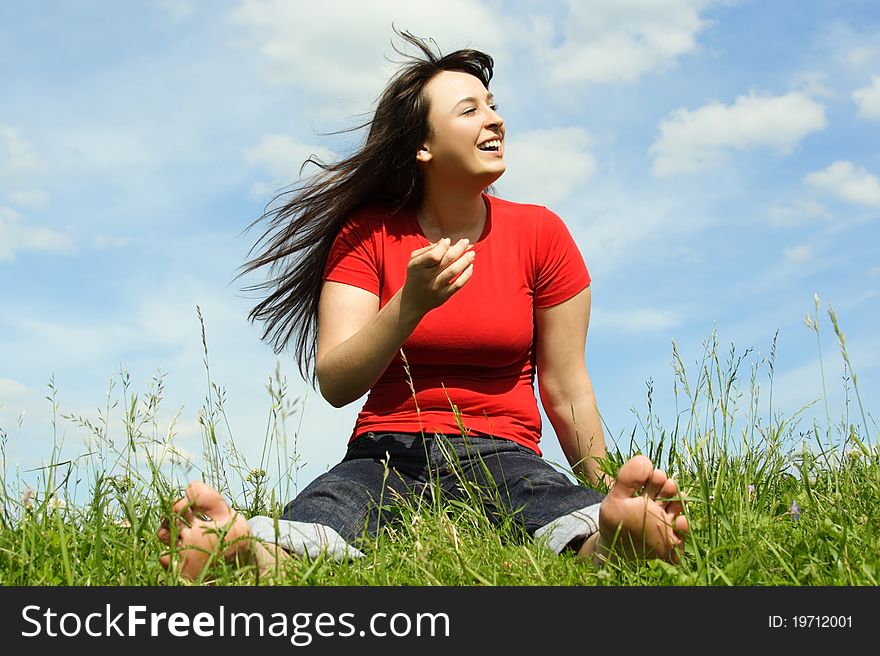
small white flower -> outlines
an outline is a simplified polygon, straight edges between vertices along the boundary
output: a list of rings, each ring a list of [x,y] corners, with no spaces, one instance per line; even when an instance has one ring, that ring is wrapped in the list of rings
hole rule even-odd
[[[50,498],[48,505],[51,509],[55,510],[62,509],[66,508],[66,501],[62,498],[55,496]]]
[[[266,472],[264,469],[254,468],[246,475],[246,480],[253,483],[258,482],[266,477]]]
[[[25,509],[29,511],[33,509],[34,504],[33,499],[33,491],[30,487],[26,487],[22,496],[22,505]]]

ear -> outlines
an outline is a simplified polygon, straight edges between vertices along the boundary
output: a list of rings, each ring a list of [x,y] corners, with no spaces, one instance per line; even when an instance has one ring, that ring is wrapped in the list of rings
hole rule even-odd
[[[427,163],[432,159],[432,155],[427,146],[428,145],[422,145],[417,152],[416,157],[417,161],[423,163]]]

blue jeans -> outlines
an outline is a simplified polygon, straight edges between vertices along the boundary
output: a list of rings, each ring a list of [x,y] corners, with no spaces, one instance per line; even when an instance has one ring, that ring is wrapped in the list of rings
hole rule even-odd
[[[531,450],[509,440],[480,437],[450,437],[395,433],[366,433],[351,443],[343,460],[329,471],[315,479],[286,506],[280,519],[300,526],[314,524],[332,529],[350,546],[365,536],[375,536],[382,525],[393,517],[388,508],[400,498],[411,499],[421,497],[429,503],[437,493],[444,500],[473,500],[477,494],[488,516],[494,523],[511,518],[530,535],[539,535],[551,527],[550,546],[559,553],[570,541],[585,537],[597,529],[598,507],[604,496],[592,489],[575,484]]]

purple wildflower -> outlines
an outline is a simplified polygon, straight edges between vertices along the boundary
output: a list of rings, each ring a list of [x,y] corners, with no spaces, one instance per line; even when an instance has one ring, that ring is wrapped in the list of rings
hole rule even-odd
[[[800,517],[800,509],[796,501],[792,501],[789,513],[794,521],[799,521]]]

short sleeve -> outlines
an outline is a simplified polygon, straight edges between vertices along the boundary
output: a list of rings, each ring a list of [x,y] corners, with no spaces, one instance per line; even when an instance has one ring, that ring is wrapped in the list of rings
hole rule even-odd
[[[551,307],[568,300],[589,286],[591,280],[581,252],[561,218],[549,210],[545,210],[538,221],[537,232],[537,250],[534,297],[534,307],[539,308]]]
[[[351,219],[343,225],[332,246],[324,269],[323,280],[337,282],[355,286],[380,296],[379,264],[374,245],[369,222],[362,219]]]

